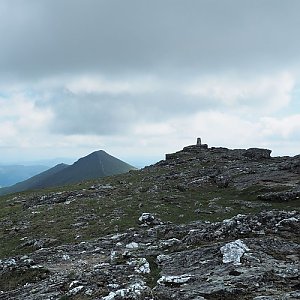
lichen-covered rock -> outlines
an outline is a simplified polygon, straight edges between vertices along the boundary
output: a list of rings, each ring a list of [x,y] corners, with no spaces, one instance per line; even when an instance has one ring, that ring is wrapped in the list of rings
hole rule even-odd
[[[239,265],[240,263],[241,258],[246,251],[250,251],[250,250],[241,240],[237,240],[226,244],[223,246],[222,246],[220,250],[223,255],[223,263],[232,263],[235,265]]]

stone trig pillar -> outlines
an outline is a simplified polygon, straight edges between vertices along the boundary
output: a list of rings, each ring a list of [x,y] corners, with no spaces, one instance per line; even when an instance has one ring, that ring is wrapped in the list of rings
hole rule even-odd
[[[197,138],[197,143],[196,144],[197,146],[201,146],[201,138]]]

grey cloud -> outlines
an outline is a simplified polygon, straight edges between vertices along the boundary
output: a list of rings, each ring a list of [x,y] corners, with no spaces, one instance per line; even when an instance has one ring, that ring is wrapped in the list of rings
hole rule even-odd
[[[67,135],[72,134],[93,134],[104,135],[127,134],[131,132],[133,128],[144,122],[154,123],[157,122],[166,122],[178,116],[188,116],[200,110],[204,111],[213,108],[216,104],[210,99],[200,99],[192,97],[182,97],[182,95],[170,92],[161,94],[153,93],[149,93],[142,95],[136,95],[124,94],[120,95],[98,94],[75,94],[58,91],[48,102],[39,105],[50,107],[54,114],[54,118],[50,130],[54,132]]]
[[[129,73],[163,73],[172,71],[173,74],[210,72],[243,68],[251,70],[282,67],[299,61],[300,40],[298,39],[300,24],[299,12],[300,4],[299,0],[253,0],[249,1],[233,0],[150,0],[84,0],[49,0],[37,1],[3,0],[0,10],[1,20],[0,31],[1,37],[0,70],[3,79],[12,77],[19,80],[65,74],[85,72],[98,72],[104,74]]]
[[[126,107],[114,102],[113,97],[109,96],[103,97],[92,95],[82,97],[80,96],[68,95],[58,101],[50,104],[55,115],[51,129],[55,132],[65,134],[95,134],[110,135],[116,133],[123,133],[127,132],[130,125],[129,119],[134,118],[134,112],[130,110],[130,107]]]
[[[158,89],[148,90],[136,93],[130,89],[126,93],[126,89],[118,93],[105,92],[105,87],[101,93],[96,88],[94,92],[86,92],[84,88],[80,86],[80,81],[74,81],[74,85],[78,84],[78,88],[74,93],[64,88],[68,83],[63,81],[55,90],[51,90],[52,96],[35,104],[42,106],[46,106],[54,112],[54,118],[51,130],[65,135],[72,134],[88,134],[111,135],[132,133],[134,128],[140,124],[160,122],[170,123],[178,117],[184,117],[188,118],[199,112],[212,111],[221,111],[242,115],[252,121],[254,116],[250,117],[255,111],[255,117],[261,116],[275,107],[281,107],[280,100],[289,97],[289,84],[285,83],[284,76],[275,74],[273,79],[272,75],[262,79],[247,77],[247,80],[241,80],[237,77],[229,78],[222,78],[215,82],[216,78],[204,78],[196,84],[202,86],[203,92],[189,95],[185,90],[192,78],[185,78],[186,81],[174,80],[161,80]],[[116,82],[107,80],[108,85],[112,85]],[[36,99],[44,97],[36,95]]]

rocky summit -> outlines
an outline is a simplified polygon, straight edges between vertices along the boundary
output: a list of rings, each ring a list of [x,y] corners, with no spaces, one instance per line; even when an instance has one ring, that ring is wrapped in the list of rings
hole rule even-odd
[[[178,152],[166,155],[166,159],[141,170],[135,170],[128,173],[49,190],[21,193],[0,198],[0,256],[0,299],[101,299],[105,300],[132,299],[187,299],[191,300],[214,299],[252,299],[259,300],[300,299],[299,263],[300,255],[300,204],[300,156],[288,157],[272,157],[269,149],[230,149],[218,147],[209,147],[198,140],[197,145],[189,146]]]

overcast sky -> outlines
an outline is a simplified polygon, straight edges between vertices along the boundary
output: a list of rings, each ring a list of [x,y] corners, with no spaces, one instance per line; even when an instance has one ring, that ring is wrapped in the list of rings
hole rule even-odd
[[[194,144],[198,136],[210,146],[223,146],[231,148],[263,147],[273,149],[273,155],[295,155],[300,153],[300,0],[76,0],[0,0],[0,163],[59,157],[78,158],[96,150],[103,149],[111,154],[136,165],[148,164],[163,158],[165,153],[176,151],[187,145]]]

